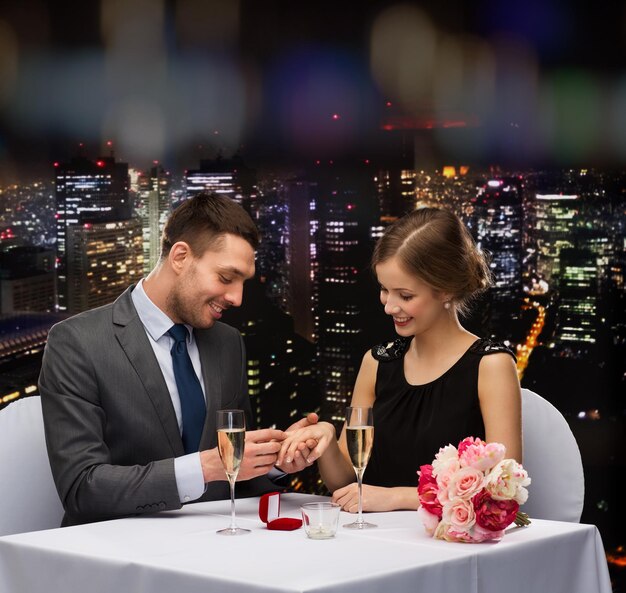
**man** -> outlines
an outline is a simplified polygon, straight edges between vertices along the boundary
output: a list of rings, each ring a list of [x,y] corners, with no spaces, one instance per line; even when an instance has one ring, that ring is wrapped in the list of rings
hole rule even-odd
[[[114,303],[80,314],[55,325],[49,333],[39,380],[48,452],[54,479],[65,510],[63,526],[182,507],[182,503],[229,498],[229,489],[216,446],[216,409],[244,409],[251,421],[243,340],[237,331],[219,321],[224,310],[241,304],[244,281],[255,275],[254,254],[259,233],[244,209],[228,198],[200,194],[183,203],[171,215],[163,232],[160,261],[147,277],[125,291]],[[249,430],[238,479],[245,482],[237,488],[239,495],[254,495],[274,488],[266,475],[273,469],[285,433],[277,429]],[[282,469],[290,473],[304,468],[306,454]],[[317,420],[314,414],[290,427],[296,428]]]

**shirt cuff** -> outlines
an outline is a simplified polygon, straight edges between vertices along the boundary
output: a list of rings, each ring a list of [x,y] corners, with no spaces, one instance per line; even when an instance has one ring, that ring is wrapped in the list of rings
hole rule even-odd
[[[288,475],[287,473],[274,466],[270,470],[267,475],[267,476],[270,480],[274,482]]]
[[[191,502],[201,497],[205,490],[205,486],[199,452],[179,457],[174,459],[175,469],[175,475],[177,487],[181,504]]]

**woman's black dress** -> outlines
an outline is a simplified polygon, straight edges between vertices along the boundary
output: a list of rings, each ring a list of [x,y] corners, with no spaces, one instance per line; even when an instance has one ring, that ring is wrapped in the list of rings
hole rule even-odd
[[[373,410],[375,431],[372,453],[363,478],[364,483],[387,487],[417,485],[418,477],[416,473],[421,465],[430,464],[441,447],[451,444],[455,446],[464,438],[470,436],[485,439],[485,430],[478,399],[478,373],[480,361],[483,356],[498,352],[506,352],[515,358],[511,350],[502,344],[486,339],[477,339],[457,362],[437,379],[422,385],[412,385],[407,382],[404,372],[404,357],[412,338],[400,338],[392,342],[379,345],[372,349],[372,354],[379,362],[377,372]]]

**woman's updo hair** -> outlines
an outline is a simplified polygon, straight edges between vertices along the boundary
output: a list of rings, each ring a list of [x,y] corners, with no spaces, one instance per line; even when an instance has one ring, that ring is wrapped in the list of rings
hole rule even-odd
[[[459,312],[466,313],[471,299],[488,288],[492,282],[491,274],[485,254],[479,250],[469,232],[461,220],[451,211],[435,208],[420,208],[400,218],[390,226],[376,244],[372,258],[372,269],[396,255],[404,271],[416,276],[422,281],[430,285],[434,290],[450,294],[454,305]]]

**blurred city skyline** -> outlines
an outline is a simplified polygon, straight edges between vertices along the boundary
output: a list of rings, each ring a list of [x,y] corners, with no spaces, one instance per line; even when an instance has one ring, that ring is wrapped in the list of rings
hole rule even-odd
[[[112,139],[119,157],[140,169],[157,160],[174,169],[192,168],[199,159],[243,151],[253,163],[293,163],[319,158],[394,156],[399,135],[412,145],[417,165],[423,168],[447,160],[473,164],[618,166],[626,160],[626,9],[615,2],[603,7],[586,1],[572,6],[552,0],[525,2],[369,2],[358,8],[327,2],[306,6],[282,2],[251,2],[227,0],[141,0],[75,4],[31,0],[0,3],[0,184],[43,174],[53,161],[70,159],[82,141],[92,154]]]

